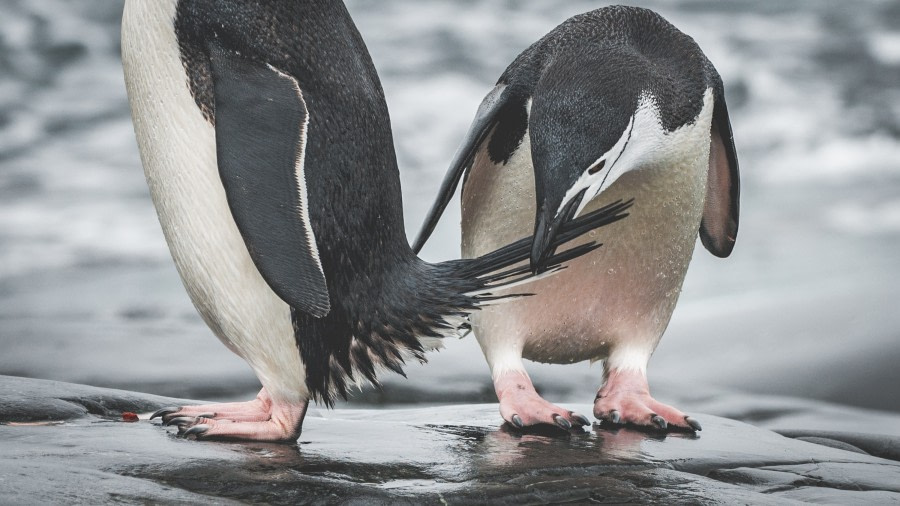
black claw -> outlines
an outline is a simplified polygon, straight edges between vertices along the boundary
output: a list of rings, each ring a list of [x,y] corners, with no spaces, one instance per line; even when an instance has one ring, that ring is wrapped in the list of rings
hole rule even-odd
[[[689,416],[685,416],[685,421],[693,430],[698,431],[702,431],[702,427],[698,421]]]
[[[163,422],[163,425],[169,426],[178,425],[182,425],[192,423],[196,420],[194,417],[184,416],[177,417],[171,418]]]
[[[512,424],[518,428],[523,428],[524,424],[519,416],[520,415],[514,414],[512,417]]]
[[[207,425],[199,424],[201,425],[196,425],[189,428],[183,432],[179,431],[182,436],[186,438],[192,435],[196,437],[200,437],[201,436],[208,431],[210,427]]]
[[[164,414],[161,418],[161,422],[165,423],[174,418],[185,416],[180,411],[179,412]]]
[[[557,425],[565,430],[569,430],[572,426],[570,422],[566,419],[557,414],[554,414],[553,417],[554,420]]]
[[[609,414],[609,421],[614,424],[620,424],[621,422],[621,417],[618,411],[616,410],[612,410]]]
[[[197,416],[197,419],[204,418],[212,419],[215,418],[216,414],[211,412],[207,413],[204,413]]]
[[[181,407],[165,407],[156,411],[151,415],[149,419],[151,420],[155,418],[175,413],[179,411]]]
[[[666,430],[668,425],[666,421],[661,416],[654,414],[651,417],[651,422],[655,425],[660,429],[662,430]]]
[[[572,418],[581,425],[584,426],[590,425],[590,421],[584,416],[579,414],[573,413],[571,414]]]

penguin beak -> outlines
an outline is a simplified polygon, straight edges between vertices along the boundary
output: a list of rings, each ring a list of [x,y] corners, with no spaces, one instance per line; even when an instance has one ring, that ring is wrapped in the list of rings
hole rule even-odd
[[[567,222],[573,218],[587,189],[580,192],[561,207],[545,200],[538,211],[533,239],[530,261],[530,266],[533,273],[537,274],[545,271],[548,259],[554,255],[557,245],[555,239],[561,227]],[[560,210],[554,214],[554,209]]]

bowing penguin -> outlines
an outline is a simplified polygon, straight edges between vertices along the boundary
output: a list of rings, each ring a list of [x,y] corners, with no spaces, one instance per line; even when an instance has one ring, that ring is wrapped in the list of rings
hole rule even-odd
[[[671,319],[698,235],[706,248],[720,258],[732,252],[738,227],[739,170],[721,78],[695,42],[652,10],[614,5],[569,19],[517,56],[479,107],[474,121],[445,178],[441,193],[413,247],[420,250],[465,172],[462,194],[462,254],[470,259],[533,233],[530,266],[540,272],[555,249],[554,236],[574,217],[622,200],[633,201],[629,218],[598,231],[595,238],[606,246],[573,261],[566,271],[528,286],[536,295],[473,314],[473,328],[491,369],[502,417],[515,426],[587,424],[587,420],[542,399],[535,391],[521,358],[552,364],[603,360],[603,381],[593,405],[594,416],[609,423],[700,430],[699,422],[650,396],[646,372],[649,360]]]
[[[123,16],[122,52],[127,88],[140,153],[150,191],[175,264],[192,301],[214,334],[231,350],[247,361],[263,385],[258,397],[248,402],[167,408],[154,413],[189,437],[293,442],[298,437],[310,398],[328,405],[358,382],[376,382],[377,371],[385,368],[401,374],[405,360],[424,360],[424,351],[437,345],[435,339],[467,330],[467,315],[484,304],[509,298],[491,293],[531,276],[527,270],[512,265],[529,257],[530,241],[520,241],[474,259],[428,264],[411,251],[404,231],[398,170],[384,94],[366,46],[340,0],[271,0],[259,3],[234,0],[127,0]],[[557,243],[622,217],[625,205],[615,205],[567,229]],[[554,265],[598,247],[587,244],[549,259]]]

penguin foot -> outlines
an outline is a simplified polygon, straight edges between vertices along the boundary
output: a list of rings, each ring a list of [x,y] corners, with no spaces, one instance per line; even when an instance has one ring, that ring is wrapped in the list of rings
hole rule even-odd
[[[530,379],[524,371],[512,371],[501,374],[495,381],[495,388],[500,404],[500,413],[503,419],[518,429],[543,424],[555,426],[564,430],[569,430],[573,427],[580,427],[591,423],[586,417],[550,403],[540,397],[534,388]]]
[[[299,403],[279,402],[272,402],[266,421],[237,421],[226,419],[215,419],[203,417],[193,418],[191,422],[178,425],[178,434],[183,437],[199,440],[232,440],[295,443],[301,432],[302,424],[309,403],[305,401]]]
[[[271,400],[264,387],[254,400],[245,402],[225,403],[162,408],[151,415],[150,420],[160,416],[164,425],[183,425],[186,418],[191,420],[201,417],[211,419],[224,419],[237,422],[246,422],[265,421],[270,419],[269,408],[271,404]]]
[[[657,401],[650,395],[648,383],[644,373],[636,370],[612,370],[608,376],[607,382],[600,390],[595,398],[593,411],[595,417],[605,423],[616,425],[629,424],[660,431],[675,430],[701,431],[699,422],[675,408]]]
[[[240,440],[282,442],[294,442],[299,437],[307,408],[309,402],[283,402],[273,400],[263,388],[255,400],[246,402],[198,405],[175,408],[164,408],[153,414],[151,418],[161,417],[165,426],[178,426],[178,434],[183,437],[201,440]]]

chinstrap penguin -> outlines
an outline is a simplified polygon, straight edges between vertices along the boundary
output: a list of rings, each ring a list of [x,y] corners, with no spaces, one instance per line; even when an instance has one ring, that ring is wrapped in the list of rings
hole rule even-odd
[[[738,228],[739,190],[738,164],[721,78],[695,42],[656,13],[642,8],[614,6],[572,17],[517,56],[484,100],[445,178],[442,190],[413,247],[416,252],[424,244],[464,174],[462,197],[462,256],[475,257],[506,243],[534,234],[530,266],[538,272],[555,249],[551,244],[558,229],[571,218],[619,200],[633,200],[629,218],[590,235],[606,246],[572,262],[566,271],[528,287],[537,295],[473,314],[473,328],[492,371],[502,417],[518,427],[555,423],[565,428],[582,420],[537,395],[521,358],[550,363],[604,360],[603,383],[594,402],[594,416],[613,424],[627,423],[662,429],[669,427],[700,430],[699,422],[650,396],[646,373],[648,362],[670,320],[699,234],[704,246],[719,258],[731,254]]]
[[[491,295],[498,287],[514,285],[532,276],[527,268],[513,267],[529,257],[530,240],[521,241],[475,259],[428,264],[413,254],[404,232],[398,171],[383,91],[365,44],[340,0],[245,2],[238,0],[127,0],[123,14],[122,56],[135,131],[147,180],[170,251],[191,300],[217,338],[251,365],[263,387],[255,401],[171,408],[155,413],[188,437],[296,441],[310,398],[329,405],[356,383],[376,381],[376,372],[384,368],[400,373],[406,360],[424,360],[423,351],[436,345],[438,338],[467,330],[467,315],[481,306],[509,297]],[[626,203],[610,207],[569,228],[557,244],[622,217]],[[597,248],[592,242],[550,259],[554,265]]]

